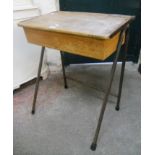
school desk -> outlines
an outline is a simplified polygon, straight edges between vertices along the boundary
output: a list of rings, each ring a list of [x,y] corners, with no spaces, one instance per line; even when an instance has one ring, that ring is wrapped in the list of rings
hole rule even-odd
[[[112,67],[110,76],[107,82],[107,88],[106,92],[101,109],[97,126],[93,141],[90,148],[93,150],[96,150],[97,142],[100,129],[106,107],[112,84],[116,67],[118,60],[120,52],[122,45],[124,49],[123,58],[119,83],[118,95],[116,107],[116,110],[119,110],[120,106],[120,101],[123,81],[127,49],[129,36],[129,25],[134,20],[134,16],[121,15],[115,14],[91,13],[83,12],[73,12],[61,11],[57,11],[44,15],[43,15],[26,20],[19,23],[19,26],[23,27],[28,42],[42,46],[40,60],[38,70],[38,74],[35,89],[32,110],[32,114],[34,114],[39,84],[40,74],[41,71],[45,47],[57,49],[63,51],[70,53],[88,57],[97,59],[104,60],[110,56],[115,52],[115,56]],[[64,81],[64,87],[67,88],[67,81],[65,71],[64,63],[61,51],[62,68]]]

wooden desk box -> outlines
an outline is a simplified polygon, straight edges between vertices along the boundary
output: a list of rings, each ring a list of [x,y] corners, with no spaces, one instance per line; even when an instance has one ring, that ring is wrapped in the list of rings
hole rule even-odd
[[[70,53],[79,55],[98,59],[103,60],[110,56],[116,49],[120,32],[119,31],[122,26],[127,26],[128,22],[131,17],[122,15],[118,16],[114,15],[110,15],[111,21],[108,14],[103,14],[93,13],[93,18],[91,17],[92,13],[74,13],[73,17],[71,12],[67,12],[59,11],[42,16],[38,17],[38,18],[22,22],[18,25],[23,27],[28,41],[32,43],[47,47],[52,48],[58,49]],[[119,24],[111,24],[115,22],[115,21]],[[101,26],[102,23],[103,29]]]

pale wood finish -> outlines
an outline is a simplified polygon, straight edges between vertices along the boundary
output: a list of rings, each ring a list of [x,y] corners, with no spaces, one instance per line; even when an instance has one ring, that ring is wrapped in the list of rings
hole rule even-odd
[[[102,60],[106,59],[109,56],[116,50],[116,48],[119,36],[119,33],[112,38],[107,40],[95,39],[96,38],[83,37],[75,35],[61,33],[45,31],[43,30],[39,30],[27,28],[23,29],[25,30],[26,35],[29,42],[43,46],[51,48],[53,48],[61,50],[66,51],[69,53],[77,54],[83,56],[94,58]]]
[[[19,23],[19,26],[27,27],[28,28],[32,28],[49,31],[59,32],[63,33],[79,35],[93,37],[103,39],[108,39],[119,31],[122,27],[130,22],[134,17],[132,16],[108,14],[95,13],[69,12],[61,11],[57,11],[45,15],[39,16],[29,20],[24,21]]]
[[[19,25],[23,27],[27,38],[30,43],[32,43],[51,48],[59,49],[60,50],[79,55],[98,59],[103,60],[110,56],[116,49],[120,32],[119,32],[124,25],[128,24],[133,17],[132,16],[116,15],[104,14],[92,13],[88,13],[66,12],[60,11],[41,16],[19,23]]]

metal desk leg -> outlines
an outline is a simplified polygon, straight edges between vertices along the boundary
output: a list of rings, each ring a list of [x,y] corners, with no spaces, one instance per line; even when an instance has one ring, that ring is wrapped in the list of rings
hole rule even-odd
[[[67,89],[68,88],[66,76],[64,62],[63,58],[63,54],[60,50],[61,59],[62,67],[63,74],[64,84],[64,88]]]
[[[111,88],[113,80],[116,67],[118,58],[119,56],[120,51],[122,43],[124,31],[125,30],[121,31],[119,38],[119,40],[117,46],[117,50],[115,59],[113,63],[112,69],[111,70],[111,74],[108,82],[108,86],[106,94],[102,105],[100,114],[96,130],[94,138],[90,148],[92,149],[90,150],[94,150],[92,151],[96,150],[98,137],[101,125],[103,118],[103,117],[105,110],[108,99],[108,98]]]
[[[32,109],[32,114],[36,113],[35,112],[35,108],[36,102],[38,91],[39,86],[40,76],[42,65],[43,59],[45,48],[46,47],[42,47],[41,52],[39,65],[38,69],[38,73],[36,82],[34,95]]]
[[[128,48],[129,34],[129,27],[126,31],[126,35],[124,49],[123,55],[124,53],[123,58],[121,70],[121,73],[119,85],[119,90],[118,94],[117,103],[115,108],[118,112],[120,108],[120,103],[122,88],[124,76],[124,72],[125,68],[126,59]]]

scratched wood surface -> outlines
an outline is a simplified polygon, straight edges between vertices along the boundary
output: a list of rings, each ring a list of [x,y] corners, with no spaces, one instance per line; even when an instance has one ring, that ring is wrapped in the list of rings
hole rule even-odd
[[[63,33],[79,35],[83,36],[94,37],[100,39],[108,39],[115,35],[122,27],[126,25],[134,18],[133,16],[109,14],[97,13],[93,13],[71,12],[61,11],[57,11],[51,13],[33,18],[19,23],[19,26],[30,28],[32,28],[49,31],[59,32]]]

